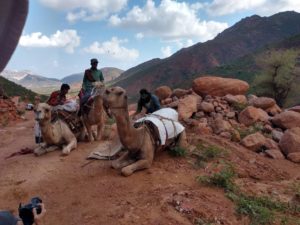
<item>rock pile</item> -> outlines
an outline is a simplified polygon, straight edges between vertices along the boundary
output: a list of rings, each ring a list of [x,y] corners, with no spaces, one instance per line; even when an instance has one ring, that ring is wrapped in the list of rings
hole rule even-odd
[[[15,121],[19,119],[20,119],[20,117],[17,112],[17,108],[14,103],[14,102],[9,99],[6,99],[0,98],[0,126],[6,126],[11,121]]]
[[[169,94],[159,95],[164,97],[160,99],[163,106],[173,108],[178,111],[180,120],[186,125],[187,129],[197,134],[207,134],[216,135],[239,143],[250,150],[270,158],[279,159],[287,158],[294,162],[300,162],[300,113],[295,110],[282,110],[276,103],[274,99],[266,97],[258,97],[253,95],[245,96],[249,86],[246,82],[235,79],[230,79],[215,77],[201,77],[194,80],[192,89],[188,90],[180,89],[176,89],[171,92],[169,87],[164,86],[157,89],[155,93],[163,92]]]

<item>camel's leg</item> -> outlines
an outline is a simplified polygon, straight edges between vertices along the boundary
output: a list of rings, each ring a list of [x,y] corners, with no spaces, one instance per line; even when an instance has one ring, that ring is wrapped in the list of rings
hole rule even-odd
[[[88,132],[88,138],[89,142],[92,142],[94,140],[93,135],[92,126],[88,124],[86,124],[87,134]]]
[[[69,141],[68,145],[63,148],[62,153],[64,155],[68,155],[71,151],[72,150],[76,148],[77,146],[77,140],[74,136],[74,138],[72,138],[70,142]]]
[[[121,157],[117,159],[112,162],[112,167],[115,169],[119,169],[124,167],[134,162],[135,160],[129,157],[129,153],[128,151],[124,153]]]
[[[179,138],[178,142],[178,146],[182,148],[187,148],[188,146],[187,138],[186,133],[184,130],[180,135]]]
[[[38,156],[45,154],[45,153],[55,151],[58,147],[54,145],[49,146],[46,144],[44,144],[40,146],[35,149],[34,152],[35,155]]]
[[[96,140],[98,141],[102,139],[103,130],[104,126],[103,127],[104,123],[102,122],[98,124],[97,127],[97,135]]]
[[[143,147],[141,150],[141,159],[135,162],[134,163],[122,168],[121,173],[125,176],[129,176],[133,173],[138,170],[146,169],[150,168],[153,161],[154,156],[155,148],[152,143],[149,136],[148,140],[145,140]]]

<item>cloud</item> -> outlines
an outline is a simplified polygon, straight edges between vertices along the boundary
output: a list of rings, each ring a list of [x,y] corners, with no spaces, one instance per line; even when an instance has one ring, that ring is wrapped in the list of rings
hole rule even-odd
[[[75,48],[79,46],[80,44],[80,38],[77,34],[77,30],[65,30],[61,31],[59,30],[54,34],[53,34],[49,37],[48,37],[40,32],[35,32],[28,35],[22,35],[19,42],[19,45],[25,47],[47,48],[53,47],[58,48],[64,48],[66,52],[71,53],[73,53]]]
[[[118,37],[111,37],[113,38],[109,41],[103,42],[104,43],[95,42],[91,45],[83,50],[85,51],[85,52],[94,54],[103,55],[110,58],[121,61],[129,61],[137,59],[139,56],[139,51],[135,49],[129,49],[122,46],[121,45],[122,43],[126,43],[129,41],[126,39],[122,40],[117,38]]]
[[[144,38],[144,34],[142,33],[137,33],[135,36],[136,39],[140,40]]]
[[[42,4],[50,8],[57,10],[63,11],[67,11],[67,21],[74,22],[78,20],[91,21],[100,20],[105,18],[113,13],[116,13],[123,9],[127,4],[127,0],[71,0],[39,0]]]
[[[162,53],[164,58],[168,57],[172,55],[172,50],[170,46],[165,46],[167,47],[162,47],[161,50]]]
[[[191,4],[184,2],[178,2],[174,0],[162,0],[158,6],[156,6],[154,0],[147,0],[146,4],[143,7],[135,6],[123,17],[116,15],[110,16],[109,21],[110,25],[118,27],[129,28],[142,32],[146,36],[158,36],[165,40],[175,40],[185,38],[194,38],[198,41],[205,41],[214,37],[219,33],[228,27],[228,23],[222,23],[214,21],[201,21],[197,16],[198,10],[203,6],[200,4]]]
[[[207,3],[206,8],[209,14],[219,16],[231,14],[242,11],[256,10],[254,12],[260,15],[270,15],[279,12],[291,10],[300,11],[300,1],[290,0],[242,0],[244,1],[228,0],[225,1],[221,0],[213,0],[212,4],[208,4]]]

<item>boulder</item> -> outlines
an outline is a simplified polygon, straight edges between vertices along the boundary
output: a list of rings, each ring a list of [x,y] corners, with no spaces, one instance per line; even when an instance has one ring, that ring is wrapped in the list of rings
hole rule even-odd
[[[198,98],[194,95],[189,95],[179,100],[178,109],[179,119],[183,120],[186,119],[190,118],[193,114],[197,112],[197,104]]]
[[[300,113],[300,105],[292,107],[286,110],[290,111],[294,111]]]
[[[267,113],[261,109],[253,107],[254,106],[249,106],[246,108],[241,112],[240,113],[238,117],[239,122],[247,126],[249,126],[257,122],[264,122],[268,121],[269,117]]]
[[[276,104],[264,110],[269,114],[269,115],[274,116],[282,112],[281,108]]]
[[[247,104],[247,99],[245,95],[234,95],[228,94],[223,98],[230,104]]]
[[[279,142],[281,139],[283,135],[283,132],[282,131],[274,130],[276,129],[272,130],[271,135],[272,133],[272,137],[274,141]]]
[[[275,125],[281,128],[285,129],[289,129],[295,127],[300,127],[300,113],[299,113],[292,111],[285,111],[279,114],[278,114],[271,119],[271,122]]]
[[[289,155],[291,153],[300,152],[300,127],[294,127],[296,128],[287,129],[289,130],[285,131],[279,143],[280,148],[285,155]]]
[[[165,99],[170,97],[172,93],[172,91],[170,87],[166,86],[161,86],[157,88],[154,92],[155,94],[160,100],[161,101]]]
[[[300,152],[294,152],[296,153],[292,153],[288,154],[287,158],[293,162],[298,163],[300,163]]]
[[[276,149],[268,149],[270,150],[266,150],[265,153],[268,157],[275,159],[285,159],[284,155],[282,154],[280,150]]]
[[[192,92],[191,90],[187,90],[178,88],[176,89],[174,89],[173,92],[171,96],[172,97],[176,96],[178,98],[184,97],[184,96],[192,93]]]
[[[248,83],[244,81],[236,79],[226,78],[216,77],[210,76],[206,76],[204,77],[200,77],[194,80],[193,83],[192,87],[194,91],[195,92],[200,95],[224,96],[228,94],[237,95],[243,95],[248,91],[249,87]]]
[[[229,122],[222,119],[222,118],[219,117],[215,119],[212,124],[212,128],[215,134],[219,134],[223,132],[231,131],[232,129],[232,127]]]
[[[207,113],[214,112],[214,105],[212,103],[206,102],[204,102],[204,101],[200,103],[199,106],[199,110],[200,110]]]
[[[264,110],[273,106],[276,104],[275,100],[273,98],[265,97],[256,97],[258,98],[254,98],[251,102],[251,105],[257,108],[259,108],[264,109]]]
[[[279,151],[280,151],[279,145],[274,140],[269,138],[265,138],[264,147],[267,149],[275,149]]]
[[[203,134],[201,135],[208,134],[206,135],[211,134],[213,133],[213,132],[211,127],[207,126],[207,123],[199,123],[197,129],[197,133],[199,134]]]
[[[261,150],[265,143],[265,139],[267,139],[259,132],[255,132],[257,133],[251,134],[249,135],[242,139],[242,140],[241,144],[247,148],[251,150],[256,152],[257,151]]]

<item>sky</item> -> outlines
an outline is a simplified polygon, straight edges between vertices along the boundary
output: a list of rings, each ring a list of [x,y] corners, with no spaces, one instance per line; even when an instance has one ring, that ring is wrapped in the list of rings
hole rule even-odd
[[[212,39],[219,33],[244,18],[252,15],[269,16],[278,12],[292,10],[300,12],[300,0],[204,0],[200,1],[192,0],[56,0],[29,0],[29,12],[23,32],[18,45],[6,69],[11,70],[28,70],[35,74],[59,79],[72,74],[81,72],[90,67],[90,58],[97,58],[99,62],[98,68],[107,67],[114,67],[125,70],[154,58],[166,58],[182,48]]]

